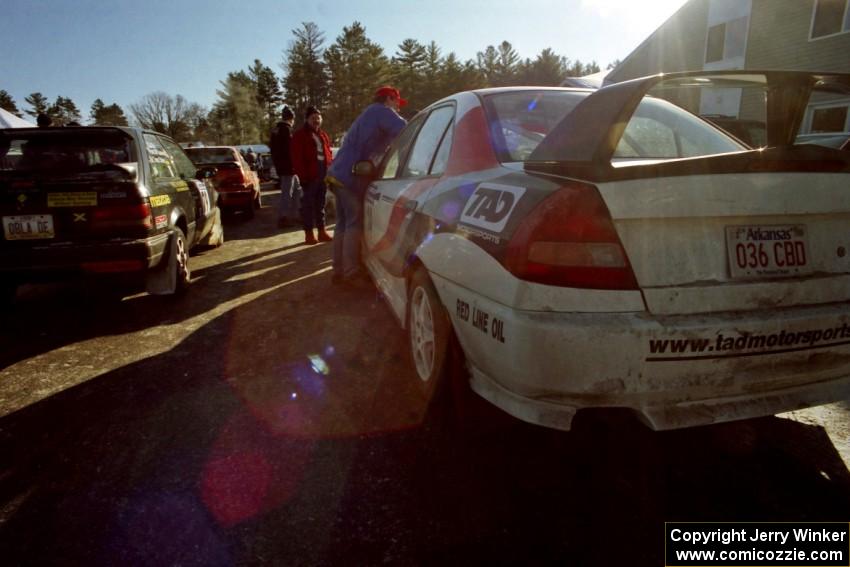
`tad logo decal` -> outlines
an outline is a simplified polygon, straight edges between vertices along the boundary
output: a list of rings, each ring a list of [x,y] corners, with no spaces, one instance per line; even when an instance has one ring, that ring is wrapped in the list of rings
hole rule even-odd
[[[525,192],[527,188],[521,187],[485,183],[478,186],[473,195],[469,200],[461,217],[460,222],[489,230],[495,232],[501,232],[505,227],[513,209]]]

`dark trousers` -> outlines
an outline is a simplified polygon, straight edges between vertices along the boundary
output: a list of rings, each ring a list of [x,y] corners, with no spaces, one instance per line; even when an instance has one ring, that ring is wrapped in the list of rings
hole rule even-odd
[[[301,202],[301,214],[303,226],[305,230],[311,230],[314,228],[324,229],[325,224],[326,186],[324,179],[326,175],[326,167],[324,162],[320,162],[318,174],[317,178],[306,184],[302,184],[303,194]]]

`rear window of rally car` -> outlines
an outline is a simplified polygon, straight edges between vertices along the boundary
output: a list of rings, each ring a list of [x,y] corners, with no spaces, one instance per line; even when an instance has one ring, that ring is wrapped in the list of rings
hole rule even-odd
[[[123,164],[137,161],[135,148],[132,138],[121,130],[74,129],[72,130],[49,130],[24,132],[7,130],[0,133],[0,172],[20,172],[35,171],[46,174],[56,174],[98,171],[111,164]]]

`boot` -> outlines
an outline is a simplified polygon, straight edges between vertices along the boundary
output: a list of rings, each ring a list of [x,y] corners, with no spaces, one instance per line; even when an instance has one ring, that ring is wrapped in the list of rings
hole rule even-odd
[[[333,237],[329,235],[326,231],[324,227],[318,227],[317,231],[318,235],[318,242],[329,242],[333,240]]]
[[[311,229],[305,229],[305,239],[304,243],[310,245],[317,244],[317,241],[313,234],[313,230]]]

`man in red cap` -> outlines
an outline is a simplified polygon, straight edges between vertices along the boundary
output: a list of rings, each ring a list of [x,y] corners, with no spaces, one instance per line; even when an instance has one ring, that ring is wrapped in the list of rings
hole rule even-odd
[[[358,161],[369,160],[376,164],[392,141],[407,123],[398,113],[399,108],[407,103],[396,88],[384,86],[377,89],[373,103],[366,108],[351,125],[335,158],[328,171],[329,179],[335,192],[337,208],[333,247],[333,283],[361,281],[365,274],[361,274],[359,256],[362,231],[362,216],[363,200],[367,182],[351,173],[353,167]]]

